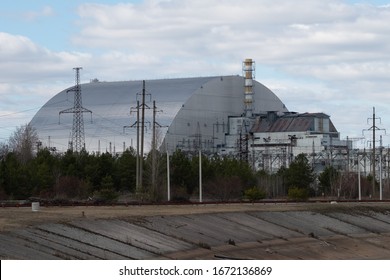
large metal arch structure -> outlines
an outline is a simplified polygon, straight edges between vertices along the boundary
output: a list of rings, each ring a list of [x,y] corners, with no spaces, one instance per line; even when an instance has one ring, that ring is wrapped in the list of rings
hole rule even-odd
[[[193,143],[200,139],[206,148],[210,150],[222,143],[229,116],[241,116],[244,112],[244,76],[221,76],[150,80],[145,81],[147,93],[151,95],[147,102],[155,101],[159,111],[157,118],[158,123],[162,126],[160,134],[160,144],[165,140],[170,151],[175,150],[185,143]],[[83,105],[93,111],[93,122],[85,117],[85,147],[88,152],[120,152],[131,146],[136,147],[136,129],[124,128],[126,126],[131,126],[136,120],[136,115],[131,108],[137,107],[137,99],[142,90],[142,81],[103,82],[94,81],[80,85],[83,96]],[[66,151],[72,127],[72,115],[62,116],[59,122],[59,112],[68,108],[73,104],[73,97],[67,93],[68,87],[54,96],[36,113],[30,123],[37,131],[43,146],[54,148],[61,152]],[[288,111],[280,99],[270,90],[261,83],[254,81],[253,110],[254,115],[269,111],[284,112]],[[146,151],[150,148],[152,129],[146,127],[145,143]],[[152,110],[147,110],[146,119],[152,122]]]

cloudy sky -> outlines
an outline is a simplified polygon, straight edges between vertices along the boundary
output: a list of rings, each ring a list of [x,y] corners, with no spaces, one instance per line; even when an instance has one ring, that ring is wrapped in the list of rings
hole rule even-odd
[[[368,130],[372,125],[372,108],[376,108],[378,128],[387,129],[390,136],[390,0],[346,0],[245,0],[138,0],[130,1],[98,0],[84,1],[15,0],[3,2],[0,14],[0,142],[6,141],[16,127],[28,123],[40,107],[54,95],[65,88],[74,85],[73,67],[82,66],[82,83],[94,78],[107,81],[242,74],[242,62],[246,57],[256,60],[256,79],[268,87],[278,95],[290,111],[305,112],[323,112],[329,115],[341,134],[341,138],[366,136],[366,142],[359,140],[356,145],[369,147],[370,135]],[[384,136],[384,145],[389,146],[390,137]]]

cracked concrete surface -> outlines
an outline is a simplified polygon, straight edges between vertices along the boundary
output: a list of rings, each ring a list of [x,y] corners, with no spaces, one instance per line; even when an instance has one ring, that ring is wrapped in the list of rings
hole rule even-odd
[[[37,213],[28,208],[0,208],[0,259],[201,259],[390,259],[390,203],[381,203],[340,203],[335,205],[327,203],[275,204],[246,204],[172,205],[97,207],[58,207],[42,208]]]

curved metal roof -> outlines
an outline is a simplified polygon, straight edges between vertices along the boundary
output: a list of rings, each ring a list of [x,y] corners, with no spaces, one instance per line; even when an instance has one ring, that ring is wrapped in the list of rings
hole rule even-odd
[[[228,116],[243,114],[243,94],[244,78],[240,76],[222,76],[220,77],[204,77],[154,80],[146,80],[146,104],[152,109],[152,100],[156,100],[157,112],[156,121],[164,128],[160,129],[162,136],[168,131],[167,140],[170,150],[175,149],[183,141],[190,141],[198,132],[204,140],[222,139],[224,131],[222,123],[227,123]],[[125,81],[121,82],[93,82],[81,85],[83,107],[92,111],[92,123],[89,115],[84,114],[85,147],[89,151],[111,151],[121,152],[123,147],[136,146],[136,129],[123,126],[132,126],[136,121],[136,113],[137,99],[141,101],[142,81]],[[72,114],[63,114],[59,117],[59,112],[73,106],[73,94],[65,89],[49,100],[37,113],[30,122],[37,130],[40,139],[45,147],[55,147],[60,151],[66,151],[71,137],[73,118]],[[287,111],[284,105],[276,95],[263,85],[255,81],[254,86],[254,113],[269,111]],[[146,117],[147,123],[145,141],[145,150],[149,150],[151,135],[152,110],[146,110]]]

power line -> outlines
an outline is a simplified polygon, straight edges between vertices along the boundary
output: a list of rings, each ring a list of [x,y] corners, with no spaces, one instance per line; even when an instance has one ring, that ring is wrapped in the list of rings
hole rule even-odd
[[[36,108],[32,108],[20,111],[10,113],[6,114],[0,115],[0,118],[6,117],[18,114],[24,113],[30,111],[36,110],[42,108],[40,107],[34,107]]]

